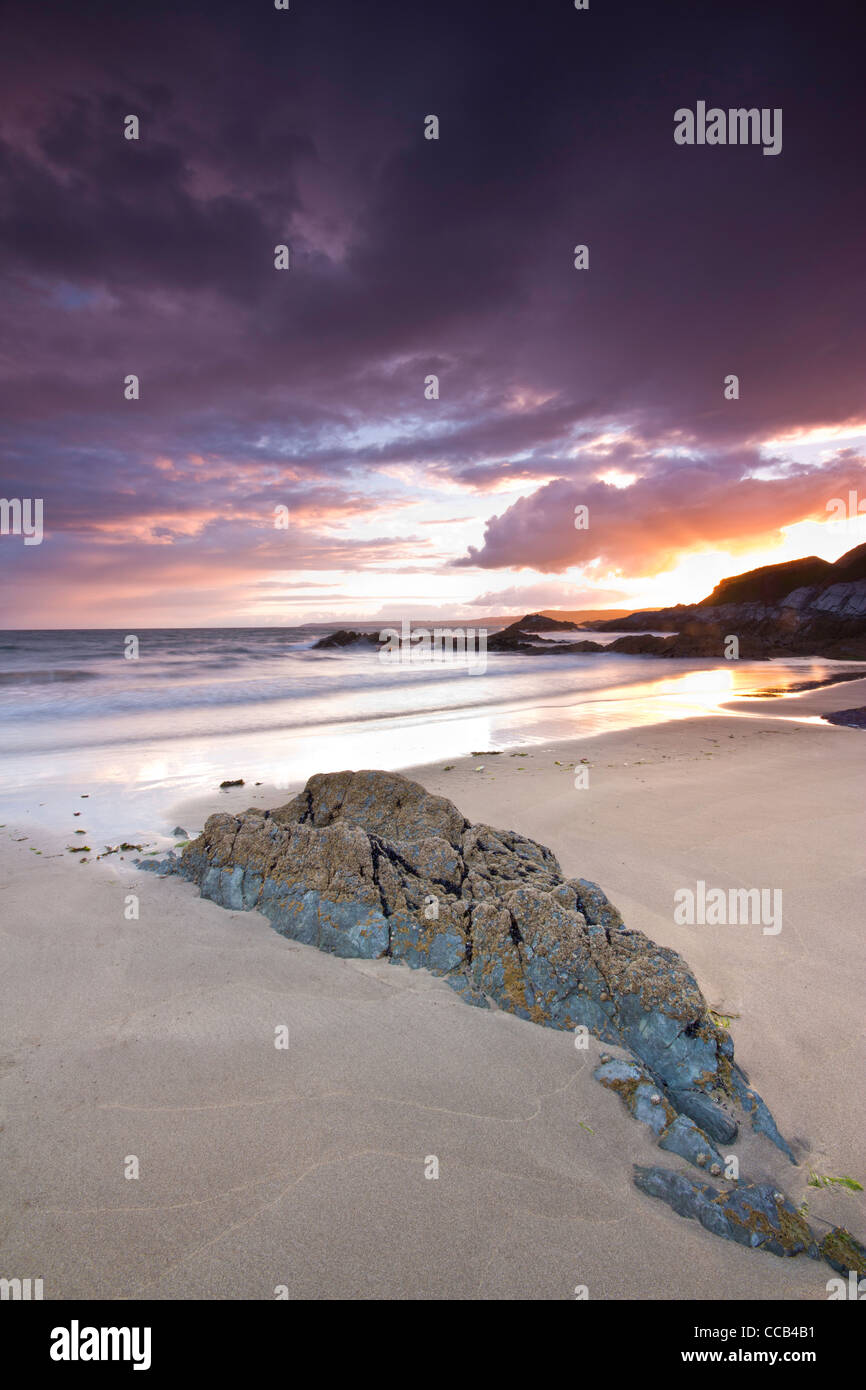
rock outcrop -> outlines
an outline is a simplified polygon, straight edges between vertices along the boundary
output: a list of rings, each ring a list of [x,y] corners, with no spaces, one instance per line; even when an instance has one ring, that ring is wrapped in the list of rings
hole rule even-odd
[[[527,614],[510,625],[502,631],[517,629],[526,634],[541,633],[551,631],[578,631],[578,624],[571,620],[554,618],[540,613]]]
[[[665,1168],[635,1166],[634,1183],[645,1194],[662,1199],[680,1215],[697,1220],[708,1230],[727,1239],[783,1257],[791,1257],[803,1253],[814,1259],[819,1258],[819,1247],[806,1221],[787,1196],[771,1183],[736,1183],[728,1190],[720,1190],[710,1184]]]
[[[724,656],[724,637],[733,633],[740,641],[740,657],[783,657],[789,655],[824,655],[843,660],[866,660],[866,545],[857,546],[832,564],[815,557],[761,568],[722,580],[708,597],[695,605],[684,605],[582,624],[585,631],[641,633],[644,645],[628,647],[619,638],[606,650],[642,652],[670,656]],[[673,632],[660,649],[650,633]]]
[[[853,1271],[860,1277],[866,1277],[866,1245],[852,1236],[846,1228],[834,1227],[821,1239],[820,1252],[825,1261],[839,1273],[846,1274]]]
[[[840,1274],[866,1276],[866,1247],[845,1228],[832,1227],[819,1242],[801,1210],[795,1207],[788,1196],[770,1183],[735,1182],[722,1190],[685,1174],[664,1168],[634,1165],[634,1181],[639,1190],[666,1203],[680,1215],[696,1220],[713,1234],[782,1257],[792,1257],[802,1253],[813,1259],[822,1259]]]
[[[367,633],[359,631],[339,629],[333,633],[326,635],[313,644],[313,650],[322,649],[343,648],[356,645],[379,647],[379,633]]]
[[[732,1140],[743,1115],[764,1121],[764,1111],[734,1060],[731,1037],[715,1023],[684,960],[628,927],[598,885],[581,878],[565,878],[552,851],[517,833],[469,823],[451,802],[396,774],[365,770],[313,776],[295,799],[275,810],[213,815],[179,858],[153,866],[158,873],[175,871],[199,885],[202,895],[232,910],[259,909],[280,933],[341,956],[385,958],[438,972],[470,1003],[497,1007],[546,1026],[572,1030],[581,1026],[602,1040],[626,1049],[642,1066],[674,1115],[686,1116],[699,1130],[700,1152]],[[791,1153],[769,1120],[764,1128],[778,1146]]]
[[[339,956],[389,960],[440,974],[471,1005],[500,1008],[542,1026],[590,1033],[625,1052],[619,1057],[602,1054],[596,1075],[656,1137],[659,1147],[718,1178],[729,1146],[745,1121],[795,1162],[768,1109],[734,1060],[732,1038],[714,1018],[683,958],[626,926],[600,887],[585,878],[565,877],[552,851],[514,831],[470,823],[450,801],[399,775],[375,770],[314,775],[300,794],[279,809],[214,814],[180,856],[138,861],[139,866],[162,875],[177,874],[197,884],[203,896],[232,911],[259,910],[281,934]],[[774,1184],[733,1181],[721,1187],[662,1167],[636,1169],[636,1185],[722,1236],[781,1255],[818,1254],[818,1244],[800,1214]],[[831,1263],[863,1249],[847,1232],[833,1232],[820,1250]]]
[[[539,635],[532,629],[526,626],[528,619],[521,619],[487,638],[487,652],[525,652],[535,654],[563,654],[605,651],[605,645],[586,639],[575,642],[558,641]]]
[[[825,713],[822,717],[825,721],[839,726],[862,729],[866,729],[866,705],[849,709]]]

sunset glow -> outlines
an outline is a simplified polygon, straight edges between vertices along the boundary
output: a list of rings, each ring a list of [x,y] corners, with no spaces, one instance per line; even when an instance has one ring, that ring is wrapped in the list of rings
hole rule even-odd
[[[381,5],[362,33],[323,36],[327,83],[287,48],[254,36],[236,52],[232,16],[210,9],[202,35],[208,53],[232,52],[232,92],[217,89],[185,60],[188,20],[155,16],[139,51],[120,24],[103,23],[94,42],[70,10],[51,13],[51,78],[35,102],[30,61],[45,37],[41,6],[19,15],[16,55],[0,56],[5,101],[0,166],[0,249],[4,265],[3,496],[44,499],[44,543],[26,549],[14,535],[0,537],[5,627],[278,624],[399,614],[407,607],[456,616],[517,614],[530,608],[643,607],[702,599],[725,575],[811,552],[832,560],[864,538],[864,347],[850,289],[862,277],[859,221],[851,213],[847,134],[835,132],[832,178],[791,135],[778,158],[677,147],[670,134],[671,94],[646,72],[619,108],[617,127],[584,142],[580,119],[593,90],[576,89],[549,24],[523,36],[550,69],[550,85],[530,121],[517,107],[484,106],[434,46],[413,47],[406,91],[448,90],[447,140],[425,141],[420,119],[381,97],[382,36],[395,18]],[[702,255],[682,264],[682,226],[700,226]],[[833,254],[800,273],[827,226],[833,226]],[[134,94],[142,138],[123,139],[127,92]],[[729,242],[731,203],[743,208],[751,233]],[[596,40],[616,64],[616,38],[599,19]],[[592,241],[587,269],[574,268],[578,232]],[[853,512],[841,526],[827,508],[853,496]],[[637,230],[650,203],[657,221],[648,242]],[[276,269],[274,248],[292,245],[290,271]],[[589,507],[589,529],[572,526],[575,506]],[[735,370],[739,398],[725,399],[722,382]],[[151,59],[160,70],[160,86],[141,84]],[[796,194],[806,178],[814,194],[805,206]],[[549,20],[571,36],[569,14]]]

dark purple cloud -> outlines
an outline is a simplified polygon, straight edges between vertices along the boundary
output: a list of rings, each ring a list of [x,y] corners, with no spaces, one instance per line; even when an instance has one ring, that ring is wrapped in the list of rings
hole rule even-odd
[[[410,544],[401,515],[412,495],[393,470],[414,470],[420,488],[492,494],[517,485],[535,490],[491,518],[460,567],[557,569],[599,556],[626,575],[655,572],[680,550],[772,536],[863,476],[860,458],[830,459],[809,471],[781,460],[775,479],[750,479],[766,438],[865,417],[863,97],[857,6],[832,0],[801,25],[787,5],[593,4],[408,3],[297,5],[283,14],[263,0],[64,4],[9,0],[0,63],[0,250],[5,310],[0,326],[3,495],[44,495],[55,548],[34,560],[0,543],[3,572],[27,563],[62,605],[63,575],[95,572],[108,584],[133,562],[157,585],[174,547],[191,591],[229,573],[257,575],[273,558],[260,538],[274,504],[293,507],[299,567],[400,565],[421,546],[435,559],[447,529]],[[774,159],[753,148],[681,148],[673,143],[673,110],[697,101],[784,109],[784,148]],[[378,508],[377,539],[332,529]],[[597,479],[609,467],[639,474],[634,488],[616,490]],[[568,530],[572,502],[590,502],[591,531]],[[286,240],[294,250],[292,272],[273,270],[273,246]],[[732,371],[741,378],[740,400],[724,401],[721,382]],[[141,401],[122,400],[126,373],[141,376]],[[141,140],[122,140],[126,114],[141,117]],[[574,271],[574,244],[590,245],[590,270]],[[422,139],[428,112],[441,118],[440,141]],[[424,377],[440,376],[440,400],[423,400]]]

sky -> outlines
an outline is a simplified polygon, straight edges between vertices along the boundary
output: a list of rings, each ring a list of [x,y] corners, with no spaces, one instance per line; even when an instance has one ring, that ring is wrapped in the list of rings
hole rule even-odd
[[[832,560],[866,538],[866,181],[862,175],[866,104],[857,4],[682,3],[462,0],[292,0],[287,11],[267,0],[147,2],[5,0],[0,61],[0,497],[43,500],[42,544],[0,534],[0,624],[7,628],[205,626],[516,614],[541,608],[638,608],[702,599],[724,575],[811,553]],[[782,147],[676,144],[674,112],[697,105],[782,110]],[[290,247],[289,270],[274,265],[280,245]],[[574,268],[577,245],[588,247],[588,268]],[[125,139],[128,115],[138,117],[138,139]],[[125,398],[128,376],[138,377],[139,399]],[[729,375],[738,376],[739,398],[724,395]]]

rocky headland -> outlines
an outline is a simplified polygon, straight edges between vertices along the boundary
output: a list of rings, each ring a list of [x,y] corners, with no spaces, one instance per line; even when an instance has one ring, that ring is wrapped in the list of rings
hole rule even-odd
[[[741,657],[783,657],[793,655],[820,655],[841,660],[866,660],[866,545],[859,545],[832,564],[817,557],[764,567],[725,579],[700,603],[632,614],[625,618],[590,621],[582,626],[588,631],[624,631],[634,633],[639,646],[625,646],[626,638],[614,642],[607,650],[642,651],[671,656],[721,656],[726,635],[738,636]],[[674,635],[662,638],[647,635],[651,632],[668,632]]]
[[[866,661],[866,545],[860,545],[832,564],[816,557],[761,568],[722,580],[708,597],[698,603],[576,623],[539,613],[527,614],[486,637],[486,652],[555,656],[574,654],[613,653],[679,658],[724,659],[727,638],[737,637],[739,658],[754,660],[808,655],[848,661]],[[315,649],[337,649],[355,646],[380,647],[380,634],[341,629],[316,641]],[[606,645],[581,634],[615,632],[624,634]],[[553,633],[575,633],[575,641],[543,635]]]

